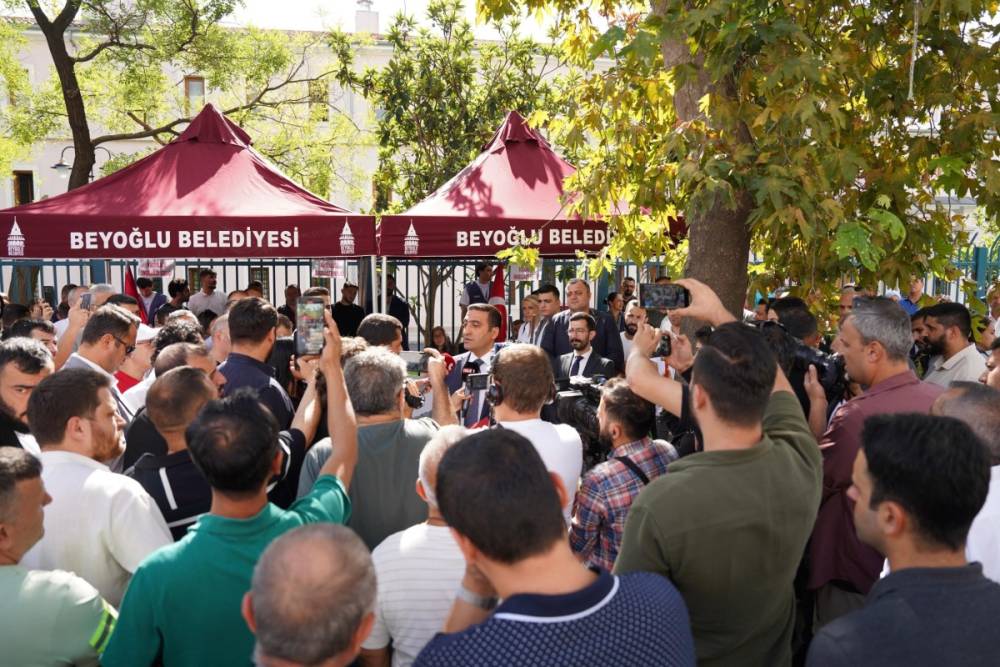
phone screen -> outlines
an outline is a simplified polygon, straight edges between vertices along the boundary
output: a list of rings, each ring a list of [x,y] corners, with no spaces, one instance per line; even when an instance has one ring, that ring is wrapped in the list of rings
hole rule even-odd
[[[404,351],[400,351],[400,356],[406,364],[408,376],[412,378],[418,378],[426,375],[427,367],[427,355],[419,351]]]
[[[90,310],[92,303],[92,294],[88,292],[81,295],[80,300],[80,307],[84,310]]]
[[[325,306],[322,298],[305,297],[298,299],[296,314],[296,356],[308,356],[320,354],[324,345],[324,316]]]
[[[690,303],[690,294],[686,288],[676,284],[640,284],[640,305],[647,310],[670,310],[689,307]]]

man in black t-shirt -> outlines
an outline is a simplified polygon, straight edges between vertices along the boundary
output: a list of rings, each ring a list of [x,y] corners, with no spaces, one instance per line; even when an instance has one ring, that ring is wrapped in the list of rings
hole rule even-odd
[[[365,316],[365,310],[354,302],[358,293],[358,286],[347,281],[341,290],[342,299],[331,307],[333,317],[340,331],[342,336],[356,336],[358,327]]]

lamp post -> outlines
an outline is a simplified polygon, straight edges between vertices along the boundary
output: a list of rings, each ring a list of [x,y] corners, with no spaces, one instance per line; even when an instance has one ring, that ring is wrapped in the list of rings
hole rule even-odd
[[[52,169],[56,170],[60,178],[67,179],[71,171],[72,165],[66,162],[65,157],[66,151],[75,148],[72,146],[67,146],[62,149],[59,160],[56,164],[52,165]],[[95,146],[93,150],[103,150],[107,155],[109,160],[113,157],[111,152],[106,148],[102,146]],[[89,181],[93,181],[94,177],[93,168],[92,168],[89,175]]]

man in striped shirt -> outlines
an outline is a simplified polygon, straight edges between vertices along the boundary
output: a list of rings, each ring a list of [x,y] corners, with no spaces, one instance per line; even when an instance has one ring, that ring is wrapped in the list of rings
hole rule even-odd
[[[669,444],[651,441],[649,437],[655,418],[654,405],[630,391],[626,380],[615,378],[604,386],[598,413],[601,437],[611,443],[612,449],[608,459],[585,474],[575,498],[570,543],[574,551],[589,565],[611,571],[620,546],[626,518],[633,501],[650,481],[666,473],[668,464],[677,458],[677,453]]]

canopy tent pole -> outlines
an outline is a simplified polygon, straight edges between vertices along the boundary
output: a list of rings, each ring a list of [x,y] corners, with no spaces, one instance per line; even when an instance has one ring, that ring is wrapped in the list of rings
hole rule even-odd
[[[377,257],[373,254],[370,258],[370,272],[369,289],[371,293],[371,302],[373,311],[377,310],[377,295],[376,291],[377,279]]]
[[[387,286],[387,258],[382,256],[381,296],[381,300],[382,312],[386,314],[388,313],[387,307],[388,303]]]

